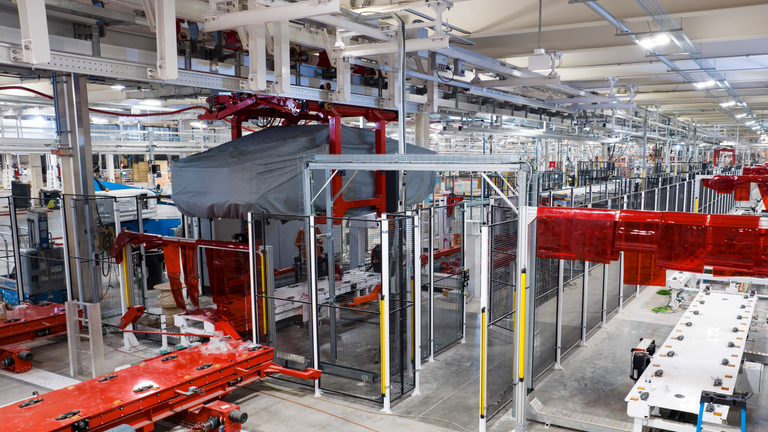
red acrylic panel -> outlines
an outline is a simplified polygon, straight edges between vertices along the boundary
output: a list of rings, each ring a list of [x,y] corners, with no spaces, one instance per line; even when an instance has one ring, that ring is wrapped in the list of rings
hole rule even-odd
[[[596,209],[562,208],[546,208],[538,208],[537,219],[537,257],[546,258],[576,260],[605,263],[618,259],[618,253],[614,247],[614,242],[617,211]]]
[[[758,248],[757,255],[758,253],[756,264],[754,270],[754,276],[759,277],[768,277],[768,230],[764,229],[758,229]]]
[[[164,242],[163,245],[163,251],[166,270],[173,298],[177,306],[183,310],[186,310],[185,302],[182,289],[181,274],[180,247],[178,243]]]
[[[213,248],[205,248],[212,299],[217,307],[217,313],[234,327],[240,334],[250,338],[249,330],[251,326],[251,306],[249,255],[247,251],[217,249]],[[259,317],[261,320],[263,311],[259,310]],[[260,275],[260,267],[257,266],[257,271]],[[261,309],[260,305],[256,305]]]
[[[704,261],[707,242],[707,224],[709,215],[693,213],[669,212],[663,212],[658,237],[658,248],[657,265],[661,268],[700,273],[704,271]]]
[[[657,250],[657,236],[660,224],[661,216],[661,212],[642,211],[632,210],[621,210],[618,223],[618,230],[616,238],[616,249],[622,251],[626,251],[648,253],[655,253]]]
[[[734,201],[750,201],[750,187],[751,183],[744,185],[736,185],[734,192]]]
[[[741,271],[751,271],[754,266],[759,243],[759,239],[757,234],[760,217],[756,216],[726,215],[711,215],[709,219],[708,239],[704,263],[708,266],[717,267],[723,269]]]
[[[536,239],[537,251],[537,256],[541,258],[563,259],[570,260],[577,260],[576,252],[571,249],[572,238],[571,237],[573,222],[571,215],[572,209],[568,208],[546,207],[539,207],[537,210],[537,235]]]
[[[199,291],[198,286],[199,282],[198,271],[198,262],[197,245],[194,243],[181,242],[180,249],[182,261],[182,266],[184,273],[184,281],[190,301],[195,308],[199,310]]]
[[[635,252],[624,252],[624,283],[630,285],[653,286],[666,286],[666,270],[659,268],[656,263],[656,256],[652,254],[647,254]]]
[[[753,271],[740,271],[732,270],[717,268],[713,268],[713,276],[718,277],[753,277]]]

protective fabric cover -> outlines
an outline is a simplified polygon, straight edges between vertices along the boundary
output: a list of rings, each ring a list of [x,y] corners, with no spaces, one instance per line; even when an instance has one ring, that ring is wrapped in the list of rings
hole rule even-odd
[[[174,182],[173,199],[182,214],[193,217],[245,219],[248,212],[294,215],[302,215],[302,182],[300,162],[303,156],[329,154],[329,127],[325,125],[268,128],[221,145],[202,153],[181,159],[171,165]],[[374,130],[342,127],[342,154],[373,154],[375,141]],[[408,171],[406,179],[406,204],[413,205],[422,201],[435,189],[435,172]],[[375,191],[374,172],[359,172],[342,194],[346,200],[373,198]],[[409,144],[406,149],[408,154],[435,154],[432,151]],[[325,172],[314,172],[314,183],[317,190],[325,183]],[[348,210],[346,217],[370,213],[371,207]],[[386,139],[387,154],[394,154],[397,149],[397,140]],[[315,211],[325,212],[325,200],[323,195],[315,203]]]

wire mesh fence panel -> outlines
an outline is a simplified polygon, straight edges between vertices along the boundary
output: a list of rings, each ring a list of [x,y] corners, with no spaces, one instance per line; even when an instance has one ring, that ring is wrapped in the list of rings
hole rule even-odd
[[[684,206],[682,211],[687,212],[691,212],[693,207],[691,206],[694,201],[693,194],[693,181],[687,181],[685,184],[684,202]]]
[[[619,301],[621,286],[620,276],[621,266],[621,262],[617,260],[605,265],[606,279],[607,288],[606,295],[606,313],[610,314],[617,310],[619,306]]]
[[[514,374],[514,323],[517,265],[516,261],[518,228],[517,217],[509,219],[489,226],[489,275],[487,349],[487,371],[486,412],[489,419],[499,412],[512,400],[515,383]]]
[[[557,304],[559,277],[559,260],[536,258],[536,281],[534,289],[534,332],[533,355],[533,372],[535,377],[539,376],[555,363],[557,343],[556,334]]]
[[[667,194],[667,204],[666,211],[676,211],[677,197],[677,184],[674,184],[668,187]]]
[[[430,216],[432,211],[431,208],[424,208],[419,210],[420,224],[420,228],[422,236],[422,246],[423,250],[418,252],[421,275],[421,291],[420,289],[421,302],[419,306],[422,312],[421,327],[421,353],[422,359],[428,358],[431,352],[429,340],[430,342],[430,304],[429,300],[430,294],[430,268],[429,263],[430,241],[432,241],[430,234],[434,228]]]
[[[659,211],[667,211],[667,189],[666,187],[662,187],[658,189],[657,188],[658,200],[658,205],[656,210]]]
[[[67,299],[67,286],[64,266],[65,260],[62,224],[57,200],[52,205],[50,210],[47,206],[48,200],[25,197],[8,197],[9,211],[8,216],[3,216],[0,225],[0,236],[3,241],[3,259],[0,280],[0,291],[5,301],[14,304],[24,301],[35,303],[45,302],[64,303]]]
[[[434,249],[433,270],[434,309],[432,313],[434,334],[433,339],[435,353],[461,339],[463,323],[463,313],[465,293],[463,251],[464,227],[464,213],[461,205],[433,207],[434,223],[435,227],[432,231],[437,233],[437,241],[440,247]]]
[[[140,305],[145,303],[145,293],[143,289],[143,268],[138,247],[127,247],[123,261],[119,267],[109,254],[117,229],[115,218],[119,216],[121,224],[136,219],[135,210],[136,201],[132,198],[117,202],[113,197],[65,195],[61,201],[65,214],[66,231],[76,234],[68,246],[70,269],[72,280],[81,282],[73,284],[73,295],[87,302],[101,302],[102,319],[116,318],[122,315],[122,307],[120,287],[120,272],[126,275],[126,306]]]
[[[382,264],[381,223],[373,217],[365,218],[316,218],[317,228],[310,233],[316,238],[314,251],[308,247],[310,258],[305,258],[306,254],[301,247],[297,247],[303,261],[316,257],[316,285],[318,304],[318,327],[319,365],[323,373],[320,380],[320,388],[357,397],[376,400],[381,400],[381,343],[379,298],[381,290]]]
[[[415,262],[413,235],[413,220],[409,217],[399,217],[389,220],[389,274],[383,277],[389,277],[389,296],[390,320],[389,324],[391,399],[395,400],[414,388],[415,384],[415,360],[414,331],[415,297],[416,293],[412,285]]]
[[[305,217],[253,214],[254,221],[251,228],[254,242],[253,246],[255,251],[253,263],[257,314],[257,337],[259,341],[275,348],[275,361],[282,366],[299,370],[313,366],[312,339],[311,293],[309,279],[309,219]],[[328,261],[323,259],[323,253],[318,253],[317,270],[327,276]],[[302,380],[281,375],[280,378],[307,385],[313,385],[312,380]],[[325,237],[317,239],[317,251],[321,252],[329,239]],[[321,299],[326,303],[329,294],[327,289],[319,293]],[[322,235],[324,227],[318,226],[314,236]]]
[[[603,294],[603,280],[604,264],[598,263],[588,263],[588,280],[587,291],[586,320],[587,330],[589,331],[600,325],[602,318]]]
[[[581,339],[582,316],[583,294],[584,286],[583,267],[584,263],[580,261],[564,261],[563,307],[561,329],[562,335],[562,346],[565,351],[576,345]]]
[[[653,189],[644,191],[644,197],[643,210],[655,210],[656,204],[656,189]]]

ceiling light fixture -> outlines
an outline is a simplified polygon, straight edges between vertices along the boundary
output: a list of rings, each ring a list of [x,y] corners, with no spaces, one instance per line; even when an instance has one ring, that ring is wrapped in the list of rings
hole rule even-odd
[[[722,107],[728,107],[736,105],[736,102],[734,101],[730,101],[719,104]]]
[[[662,33],[655,36],[650,37],[639,40],[638,43],[646,49],[650,49],[657,46],[666,44],[671,41],[670,37],[666,33]]]
[[[749,122],[744,123],[747,125],[750,125],[755,123],[755,121],[751,121]]]
[[[742,118],[744,118],[746,115],[746,113],[741,114],[734,116],[739,119]]]
[[[122,90],[126,87],[124,86],[119,84],[115,84],[110,87],[113,89],[118,90]]]
[[[711,80],[709,81],[704,82],[700,82],[694,83],[694,85],[695,87],[700,89],[710,87],[715,85],[715,81]]]

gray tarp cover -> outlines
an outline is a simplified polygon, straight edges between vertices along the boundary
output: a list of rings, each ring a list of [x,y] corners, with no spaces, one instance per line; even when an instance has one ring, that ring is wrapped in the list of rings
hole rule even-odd
[[[273,127],[262,130],[172,163],[173,199],[182,214],[191,217],[245,219],[248,212],[294,215],[302,215],[302,186],[299,157],[307,155],[327,154],[329,147],[329,127],[325,125],[303,126]],[[356,128],[342,127],[342,154],[373,154],[375,140],[374,131]],[[406,179],[406,201],[409,206],[423,201],[435,188],[435,172],[420,172],[408,171]],[[342,193],[346,200],[370,198],[375,195],[374,173],[360,171]],[[435,152],[408,144],[406,151],[410,154],[432,154]],[[314,176],[315,191],[325,183],[325,172],[315,171]],[[397,140],[386,139],[387,154],[396,154]],[[325,212],[325,193],[315,201],[315,211]],[[371,209],[350,209],[347,216],[370,213]],[[347,171],[346,182],[352,173]]]

